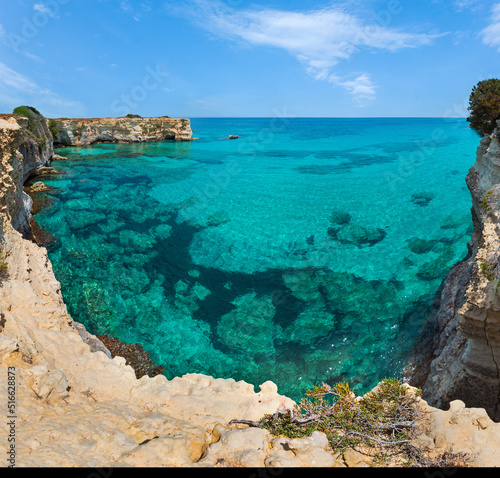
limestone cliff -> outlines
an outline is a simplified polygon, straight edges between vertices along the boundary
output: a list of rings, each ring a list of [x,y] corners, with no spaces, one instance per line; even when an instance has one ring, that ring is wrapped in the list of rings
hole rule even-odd
[[[468,406],[485,408],[493,420],[500,421],[500,209],[500,124],[495,131],[482,139],[477,150],[476,161],[469,171],[466,182],[471,194],[473,206],[471,210],[474,227],[473,235],[469,243],[469,252],[466,258],[451,269],[435,300],[435,310],[427,322],[416,345],[407,370],[410,383],[423,389],[423,396],[431,404],[438,407],[446,407],[451,400],[460,399]]]
[[[55,140],[56,145],[72,146],[87,145],[102,142],[135,142],[171,140],[180,141],[188,141],[192,139],[192,133],[189,119],[177,119],[165,117],[133,118],[124,117],[120,118],[102,118],[72,119],[62,118],[50,120],[58,130],[58,136]]]
[[[30,118],[13,115],[0,115],[1,119],[5,120],[3,131],[5,136],[5,147],[10,148],[10,152],[16,159],[12,167],[11,185],[4,189],[8,198],[4,203],[11,208],[10,217],[14,228],[25,235],[29,235],[31,214],[31,198],[23,192],[22,186],[29,176],[39,169],[47,165],[53,156],[53,145],[52,136],[48,128],[46,119],[38,113],[29,110]]]

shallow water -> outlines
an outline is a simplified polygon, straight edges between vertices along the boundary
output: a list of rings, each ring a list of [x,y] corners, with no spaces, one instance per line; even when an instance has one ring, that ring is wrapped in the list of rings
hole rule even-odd
[[[470,196],[463,179],[474,160],[479,139],[463,119],[250,119],[191,119],[196,141],[184,143],[104,144],[81,148],[65,148],[58,152],[70,160],[52,164],[67,173],[44,181],[57,189],[55,206],[36,215],[37,223],[60,239],[48,251],[71,316],[94,333],[113,335],[126,342],[141,343],[170,378],[192,371],[259,384],[272,379],[282,393],[296,399],[315,382],[346,380],[361,394],[386,376],[400,376],[427,309],[449,268],[464,257],[471,233]],[[237,140],[224,139],[230,134],[241,135]]]

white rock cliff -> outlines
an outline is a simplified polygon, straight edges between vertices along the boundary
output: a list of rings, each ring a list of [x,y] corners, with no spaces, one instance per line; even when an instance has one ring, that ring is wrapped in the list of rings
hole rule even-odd
[[[192,133],[189,119],[179,119],[167,117],[137,118],[124,118],[96,118],[74,119],[62,118],[51,120],[59,132],[58,136],[55,140],[57,145],[72,146],[87,145],[102,142],[135,142],[171,140],[180,141],[192,141]]]
[[[468,245],[469,252],[466,258],[451,269],[436,299],[436,309],[427,322],[417,343],[407,371],[411,384],[422,388],[424,398],[435,407],[447,407],[451,400],[461,399],[468,407],[484,407],[492,419],[500,421],[500,202],[500,146],[499,141],[500,127],[490,135],[486,135],[481,141],[477,150],[476,161],[465,178],[472,198],[473,235]]]

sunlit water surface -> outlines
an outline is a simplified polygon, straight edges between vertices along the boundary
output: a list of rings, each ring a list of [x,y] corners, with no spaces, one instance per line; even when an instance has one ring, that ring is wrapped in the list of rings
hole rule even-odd
[[[463,180],[474,159],[479,140],[462,119],[191,119],[196,141],[137,144],[101,144],[83,148],[65,148],[58,152],[70,159],[52,164],[67,173],[44,181],[56,189],[54,206],[36,215],[37,222],[59,239],[48,251],[71,316],[93,333],[113,335],[126,342],[141,343],[170,378],[192,372],[245,381],[258,385],[269,379],[277,384],[280,392],[298,400],[313,383],[346,380],[361,393],[373,387],[382,377],[400,376],[428,307],[449,268],[464,257],[471,232],[470,195]],[[227,140],[229,134],[239,134],[239,139]]]

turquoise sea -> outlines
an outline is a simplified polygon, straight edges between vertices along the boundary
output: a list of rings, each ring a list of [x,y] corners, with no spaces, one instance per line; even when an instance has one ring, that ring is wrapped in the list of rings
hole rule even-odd
[[[195,141],[130,144],[103,144],[57,151],[70,159],[52,164],[66,173],[43,181],[53,187],[54,205],[34,216],[40,225],[59,239],[48,251],[70,315],[93,333],[113,335],[126,342],[141,343],[159,365],[165,366],[167,379],[193,372],[246,381],[257,386],[268,379],[278,384],[279,392],[298,400],[314,383],[346,381],[361,394],[370,389],[383,377],[400,377],[428,307],[450,267],[465,256],[472,231],[470,195],[464,182],[468,169],[474,162],[479,139],[464,119],[421,118],[317,119],[285,118],[191,119]]]

